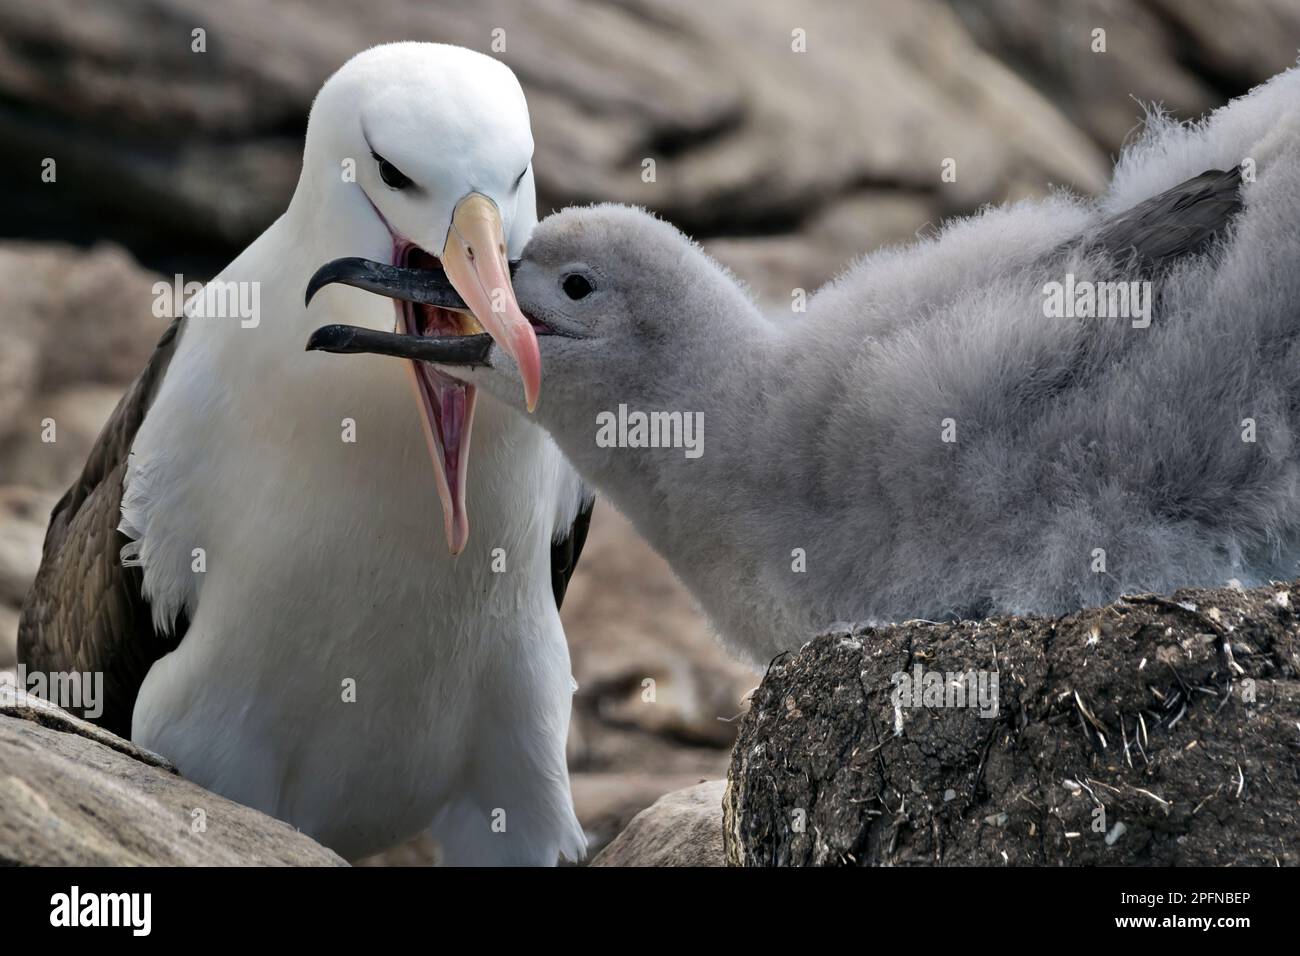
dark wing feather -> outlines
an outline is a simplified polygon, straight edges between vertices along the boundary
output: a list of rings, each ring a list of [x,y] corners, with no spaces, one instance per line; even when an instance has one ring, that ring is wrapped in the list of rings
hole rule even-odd
[[[1242,181],[1240,168],[1225,171],[1209,170],[1129,209],[1105,221],[1090,239],[1091,243],[1103,248],[1119,262],[1135,255],[1144,272],[1158,271],[1185,256],[1202,253],[1242,207],[1240,188]]]
[[[564,597],[585,543],[595,502],[594,497],[586,500],[579,510],[567,535],[552,545],[551,558],[552,585],[557,609],[561,608]]]
[[[1076,249],[1106,252],[1116,281],[1151,281],[1151,315],[1157,322],[1162,312],[1164,285],[1173,267],[1183,258],[1206,252],[1243,206],[1240,194],[1241,172],[1236,168],[1227,171],[1209,170],[1099,223],[1096,227],[1056,248],[1041,265],[1059,274],[1060,258]],[[1077,337],[1072,358],[1059,366],[1055,389],[1045,380],[1040,380],[1042,396],[1052,398],[1065,388],[1076,388],[1107,374],[1121,356],[1150,338],[1128,333],[1124,324],[1092,324],[1090,333]]]
[[[178,645],[188,624],[184,619],[177,621],[172,635],[154,630],[149,604],[141,594],[142,572],[138,567],[122,567],[120,552],[128,539],[117,530],[128,456],[138,429],[150,406],[174,352],[181,320],[177,319],[165,331],[144,370],[123,396],[98,437],[80,476],[53,508],[44,544],[42,562],[20,616],[17,657],[30,671],[103,673],[103,713],[94,721],[129,739],[134,705],[140,687],[153,663]]]

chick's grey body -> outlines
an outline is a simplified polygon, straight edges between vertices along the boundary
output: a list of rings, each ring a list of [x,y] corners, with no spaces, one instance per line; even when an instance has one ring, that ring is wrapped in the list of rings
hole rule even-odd
[[[759,663],[834,621],[1069,611],[1126,593],[1296,574],[1300,535],[1300,75],[1294,69],[1193,127],[1158,118],[1120,160],[1111,192],[1095,203],[1063,196],[996,209],[949,226],[937,238],[871,255],[813,298],[806,313],[763,315],[730,276],[670,226],[634,209],[607,206],[561,212],[538,227],[515,280],[522,307],[564,334],[542,340],[548,392],[537,415],[576,466],[623,510],[689,586],[729,643]],[[627,408],[703,414],[703,455],[689,459],[681,448],[610,448],[597,445],[597,414]],[[1045,286],[1074,280],[1152,281],[1152,320],[1048,316]],[[503,395],[518,387],[506,366],[463,372]],[[576,302],[564,293],[564,277],[578,272],[594,289]],[[1236,166],[1249,157],[1247,181],[1239,186]]]

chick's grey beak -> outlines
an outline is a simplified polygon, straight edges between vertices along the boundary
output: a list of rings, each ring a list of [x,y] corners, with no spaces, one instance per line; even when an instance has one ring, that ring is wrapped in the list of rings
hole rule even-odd
[[[332,260],[319,268],[308,283],[304,302],[309,305],[316,293],[326,285],[337,283],[351,286],[397,299],[449,309],[468,311],[469,307],[442,271],[391,265],[356,257]]]
[[[339,353],[370,353],[444,365],[483,366],[490,364],[488,360],[493,340],[491,335],[484,333],[461,336],[438,336],[434,337],[383,332],[340,324],[319,327],[309,338],[305,349]]]

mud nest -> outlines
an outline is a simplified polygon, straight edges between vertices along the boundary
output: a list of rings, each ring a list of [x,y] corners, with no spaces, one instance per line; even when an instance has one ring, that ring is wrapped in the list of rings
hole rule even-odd
[[[945,623],[915,621],[887,627],[856,627],[826,634],[773,663],[753,698],[733,753],[724,811],[728,862],[748,865],[1286,865],[1300,860],[1300,634],[1300,582],[1253,589],[1188,589],[1168,597],[1141,595],[1058,619],[1017,618]]]

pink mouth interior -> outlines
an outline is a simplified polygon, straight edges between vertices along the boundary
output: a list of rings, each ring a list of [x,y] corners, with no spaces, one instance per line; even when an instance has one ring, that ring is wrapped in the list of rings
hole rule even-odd
[[[442,504],[448,545],[454,555],[464,548],[469,532],[466,505],[466,482],[476,391],[474,386],[455,380],[425,363],[407,361],[421,406],[426,441],[434,461],[439,495]],[[463,335],[462,318],[458,313],[434,306],[395,300],[399,331],[422,336]],[[400,241],[394,247],[394,264],[422,269],[441,270],[438,258],[408,242]]]

